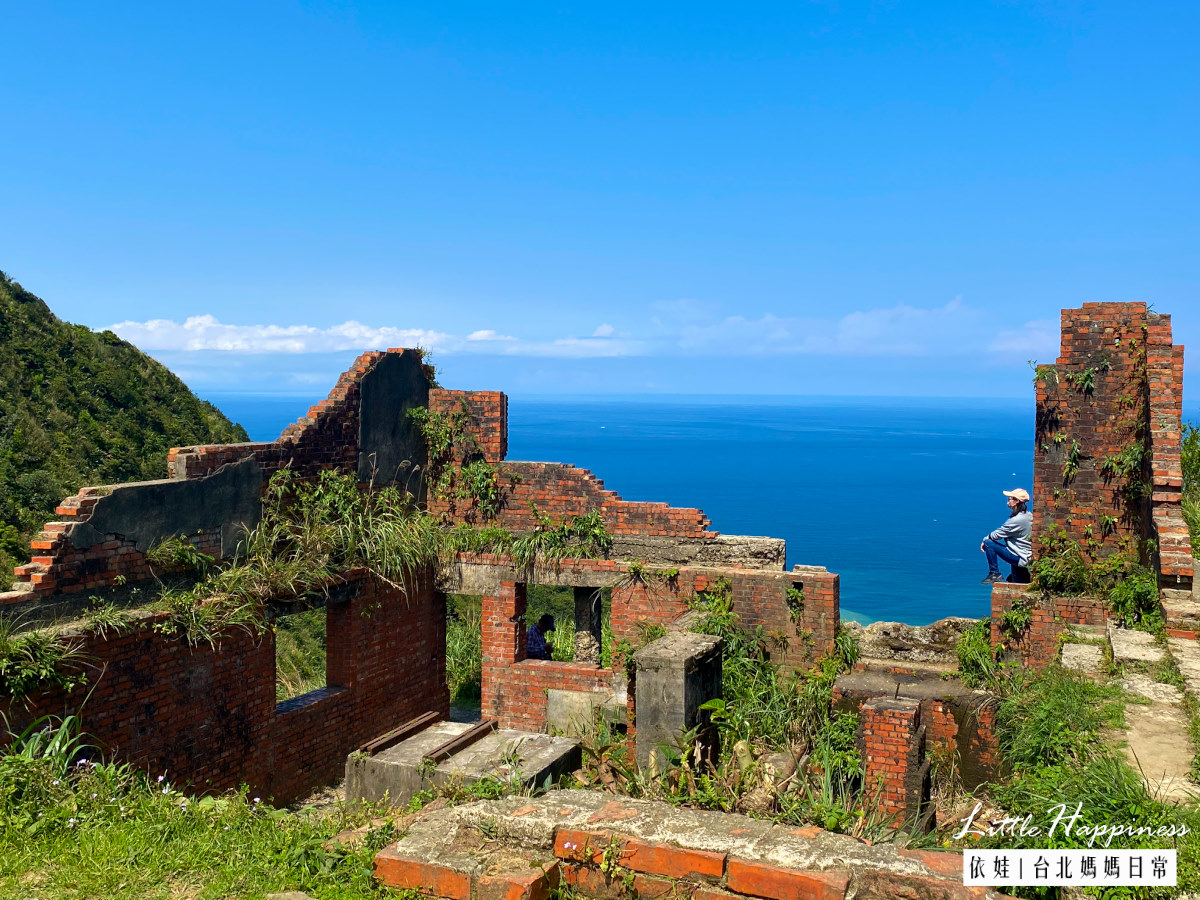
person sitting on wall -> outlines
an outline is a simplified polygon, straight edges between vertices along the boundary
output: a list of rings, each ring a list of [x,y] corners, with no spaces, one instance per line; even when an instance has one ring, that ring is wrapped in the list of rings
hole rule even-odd
[[[551,648],[546,639],[547,634],[555,630],[555,621],[552,615],[544,614],[538,619],[537,623],[527,629],[527,649],[526,658],[531,659],[543,659],[548,660],[552,658]]]
[[[1004,580],[997,561],[1002,560],[1011,565],[1013,571],[1008,581],[1026,583],[1030,580],[1028,568],[1032,555],[1031,535],[1032,531],[1032,515],[1028,509],[1030,495],[1024,488],[1019,488],[1004,492],[1010,512],[1008,520],[984,539],[980,547],[987,557],[989,573],[980,583],[991,584]]]

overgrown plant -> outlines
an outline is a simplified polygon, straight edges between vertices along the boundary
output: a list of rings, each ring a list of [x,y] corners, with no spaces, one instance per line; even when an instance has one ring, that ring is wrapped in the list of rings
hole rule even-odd
[[[394,487],[361,490],[354,477],[324,470],[316,480],[303,481],[286,468],[276,473],[270,481],[259,525],[246,534],[229,566],[210,572],[190,590],[164,590],[159,604],[171,614],[164,630],[183,635],[190,643],[215,643],[223,632],[235,627],[256,631],[264,627],[263,611],[266,601],[286,602],[325,590],[351,569],[364,569],[403,592],[406,579],[435,565],[440,556],[443,536],[435,522],[416,507],[410,496]]]
[[[86,682],[86,674],[79,665],[80,653],[78,644],[48,629],[36,629],[19,632],[13,620],[0,617],[0,696],[6,696],[16,701],[23,701],[36,692],[57,688],[68,691]]]
[[[486,460],[477,440],[470,432],[472,414],[466,400],[462,399],[448,413],[421,407],[408,410],[408,417],[420,430],[426,446],[427,458],[423,480],[428,499],[445,503],[447,519],[459,515],[458,501],[465,501],[465,508],[460,511],[463,519],[471,523],[491,521],[498,514],[505,500],[499,477],[494,466]]]

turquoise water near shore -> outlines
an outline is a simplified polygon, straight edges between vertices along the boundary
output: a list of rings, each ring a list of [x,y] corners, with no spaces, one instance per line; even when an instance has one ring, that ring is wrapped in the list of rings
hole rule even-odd
[[[589,469],[624,498],[701,507],[722,533],[776,536],[788,540],[788,564],[820,564],[840,574],[843,616],[864,621],[887,620],[924,624],[948,615],[985,616],[989,609],[989,588],[978,583],[987,570],[978,542],[1007,515],[1001,490],[1032,484],[1033,402],[1029,401],[898,398],[641,397],[612,399],[515,396],[510,400],[510,459],[572,463]],[[224,394],[207,396],[257,440],[273,439],[317,397]]]

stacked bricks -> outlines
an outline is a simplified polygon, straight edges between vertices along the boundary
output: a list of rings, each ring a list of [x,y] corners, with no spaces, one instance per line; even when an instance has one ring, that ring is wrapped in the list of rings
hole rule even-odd
[[[506,462],[497,467],[501,483],[510,493],[506,505],[497,518],[497,523],[514,531],[533,531],[539,524],[528,506],[531,502],[557,522],[565,517],[584,514],[593,509],[598,509],[611,533],[705,538],[718,535],[709,530],[710,522],[699,509],[669,507],[666,503],[624,501],[617,493],[605,489],[603,482],[585,469],[560,463]]]
[[[127,626],[101,634],[85,629],[66,635],[80,646],[79,665],[89,681],[73,691],[50,690],[21,702],[0,698],[0,710],[17,733],[40,716],[80,714],[82,729],[105,755],[190,786],[199,793],[214,793],[248,784],[256,794],[286,803],[339,776],[350,750],[401,722],[429,710],[448,715],[449,701],[444,669],[445,601],[427,582],[413,581],[405,593],[359,573],[347,590],[348,600],[327,607],[329,687],[277,706],[273,632],[256,635],[240,629],[230,630],[215,645],[192,646],[155,628],[168,622],[166,613],[143,614]]]
[[[612,586],[611,625],[614,640],[639,643],[645,625],[670,626],[688,612],[691,595],[714,589],[722,580],[730,585],[734,610],[742,627],[753,630],[761,626],[773,660],[787,667],[804,668],[832,651],[840,621],[838,576],[818,567],[797,567],[793,572],[689,567],[678,569],[671,579],[651,572],[637,578],[629,574],[629,564],[611,560],[569,560],[563,562],[555,578],[581,586]],[[613,672],[591,665],[526,659],[525,628],[526,599],[524,582],[502,581],[497,595],[483,597],[482,645],[483,649],[482,700],[483,714],[500,719],[502,727],[544,728],[548,688],[584,691],[612,690]],[[512,572],[512,560],[495,554],[458,554],[457,565],[503,568]],[[789,607],[787,589],[799,587],[804,593],[803,609]]]
[[[685,568],[679,570],[677,577],[666,583],[653,579],[631,580],[614,588],[612,596],[612,626],[615,637],[637,642],[644,624],[668,625],[688,610],[688,597],[713,589],[721,581],[728,582],[732,592],[733,606],[742,627],[753,630],[759,626],[770,643],[768,649],[774,661],[793,668],[806,667],[832,652],[840,620],[840,577],[819,567],[798,566],[791,572],[760,570]],[[803,602],[789,602],[788,589],[802,591]]]
[[[1150,314],[1149,319],[1147,369],[1150,408],[1149,423],[1152,445],[1151,473],[1152,477],[1152,520],[1158,547],[1158,565],[1162,586],[1186,592],[1192,586],[1194,565],[1189,532],[1181,507],[1183,482],[1181,457],[1183,364],[1184,347],[1171,345],[1170,316]]]
[[[527,659],[524,618],[527,606],[525,585],[504,581],[497,596],[482,597],[482,670],[481,707],[483,716],[497,719],[501,727],[537,731],[544,730],[546,724],[547,690],[554,689],[591,692],[612,690],[613,672],[598,665]]]
[[[1025,666],[1035,670],[1042,670],[1058,656],[1060,638],[1073,625],[1104,628],[1106,621],[1106,604],[1102,599],[1091,597],[1065,596],[1042,596],[1036,593],[1028,585],[1000,583],[993,585],[991,599],[991,641],[994,646],[1004,645],[1006,650],[1017,653]],[[1031,621],[1028,627],[1015,637],[1003,633],[1001,624],[1004,614],[1013,608],[1013,602],[1019,598],[1030,606]]]
[[[582,515],[593,509],[599,510],[610,533],[707,538],[718,534],[709,530],[710,522],[699,509],[673,508],[666,503],[625,501],[615,492],[606,490],[602,481],[585,469],[559,463],[505,461],[508,448],[508,407],[506,394],[494,391],[463,391],[432,389],[429,396],[429,410],[448,415],[465,406],[469,416],[466,432],[476,441],[486,461],[496,465],[504,499],[495,523],[516,532],[530,532],[540,525],[530,508],[530,503],[557,522],[567,517]],[[446,501],[430,501],[431,511],[450,515],[454,511]]]
[[[196,478],[211,474],[225,464],[253,455],[263,469],[265,479],[279,469],[290,465],[304,476],[328,469],[352,473],[358,471],[359,407],[362,378],[387,354],[379,350],[361,354],[338,381],[327,397],[309,409],[308,414],[286,428],[277,441],[266,443],[251,443],[174,448],[168,452],[168,468],[173,478]],[[395,348],[386,353],[413,353],[418,351]]]
[[[997,747],[994,729],[994,707],[991,696],[979,690],[950,698],[920,697],[920,722],[925,731],[926,748],[935,747],[942,753],[957,754],[960,776],[966,789],[973,790],[976,786],[993,781],[996,775]],[[855,687],[847,688],[840,679],[833,687],[833,703],[836,710],[860,712],[862,705],[870,700],[903,696],[906,684],[899,682],[899,688],[862,690]]]
[[[905,821],[916,821],[929,797],[928,765],[925,759],[925,731],[921,724],[921,704],[917,700],[905,698],[875,698],[864,703],[860,709],[859,748],[865,766],[864,779],[867,789],[875,791],[879,809],[884,815],[897,817]]]
[[[435,388],[429,391],[429,411],[447,416],[465,406],[470,418],[466,431],[475,441],[485,460],[494,464],[506,459],[508,447],[508,403],[506,394],[498,391],[464,391]]]
[[[1160,545],[1159,569],[1164,583],[1190,589],[1193,563],[1179,506],[1182,480],[1179,452],[1181,431],[1183,347],[1172,345],[1170,317],[1149,312],[1144,303],[1087,303],[1081,308],[1061,311],[1062,352],[1054,366],[1039,367],[1033,492],[1034,540],[1059,527],[1080,544],[1100,543],[1095,552],[1102,555],[1117,550],[1123,537],[1133,541],[1154,537]],[[1138,442],[1141,434],[1148,434],[1150,457],[1143,471],[1127,477],[1103,471],[1106,460],[1120,455]],[[1144,479],[1152,483],[1152,492],[1144,499],[1124,494],[1128,482]]]
[[[734,900],[751,897],[761,900],[843,900],[847,895],[870,900],[900,897],[926,897],[953,900],[997,896],[986,889],[962,886],[962,854],[916,850],[895,850],[896,859],[876,868],[840,861],[835,846],[828,849],[830,867],[784,865],[772,855],[770,837],[764,846],[755,840],[740,844],[736,837],[747,829],[736,827],[726,841],[709,834],[695,842],[713,844],[710,850],[623,833],[618,818],[639,812],[613,800],[593,816],[597,824],[589,826],[554,825],[552,857],[507,834],[508,820],[499,825],[505,837],[484,843],[501,846],[494,861],[461,852],[437,855],[430,847],[408,851],[403,840],[384,849],[375,858],[375,879],[387,886],[455,900],[546,900],[567,885],[578,896],[608,900],[632,897],[678,900]],[[831,837],[820,828],[809,826],[787,829],[788,849],[779,855],[810,858]],[[544,813],[534,801],[509,813],[512,819]]]

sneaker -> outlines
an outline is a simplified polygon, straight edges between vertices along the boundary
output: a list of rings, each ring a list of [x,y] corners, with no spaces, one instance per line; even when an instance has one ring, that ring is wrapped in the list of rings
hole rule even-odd
[[[990,573],[988,576],[981,580],[980,584],[992,584],[1000,582],[1003,582],[1004,579],[1002,575],[998,573]]]

